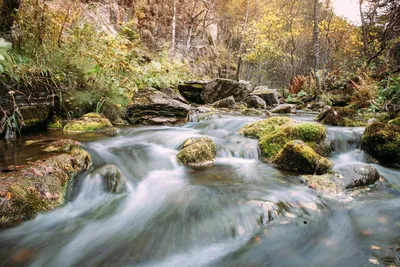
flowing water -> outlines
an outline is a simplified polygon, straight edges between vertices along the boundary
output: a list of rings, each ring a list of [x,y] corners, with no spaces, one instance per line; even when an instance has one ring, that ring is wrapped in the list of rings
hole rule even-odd
[[[319,195],[302,183],[297,174],[280,171],[259,160],[257,141],[237,135],[237,130],[247,123],[255,121],[262,118],[224,114],[203,122],[192,122],[180,127],[156,126],[147,126],[124,129],[122,136],[85,143],[85,147],[91,154],[96,167],[111,164],[117,165],[127,180],[127,192],[119,195],[110,194],[104,191],[101,179],[95,175],[82,174],[73,188],[70,201],[62,207],[39,216],[19,226],[0,232],[0,265],[5,266],[398,266],[400,262],[400,170],[374,164],[392,186],[374,186],[357,195],[334,198]],[[175,158],[180,145],[188,138],[206,136],[214,140],[218,148],[218,156],[215,164],[210,167],[196,169],[177,165]],[[337,165],[370,161],[359,148],[363,128],[341,128],[334,127],[327,129],[334,148],[331,160]],[[302,121],[311,121],[313,116],[301,115],[293,118]]]

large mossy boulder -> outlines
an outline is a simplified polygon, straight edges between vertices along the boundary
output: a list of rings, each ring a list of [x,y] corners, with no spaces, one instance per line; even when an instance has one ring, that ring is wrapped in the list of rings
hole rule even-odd
[[[111,193],[115,194],[119,194],[125,192],[126,190],[126,179],[116,165],[108,164],[97,169],[89,176],[93,177],[100,176],[102,180],[104,187],[105,191]]]
[[[250,95],[245,98],[244,103],[246,103],[248,109],[249,108],[260,109],[265,110],[267,106],[265,101],[260,97],[256,95]]]
[[[64,126],[63,131],[67,133],[95,132],[102,133],[113,136],[119,134],[119,129],[115,128],[109,120],[101,114],[97,113],[89,113],[84,115],[79,119],[70,121]]]
[[[377,122],[367,126],[362,136],[362,146],[367,152],[380,161],[386,163],[400,163],[400,126],[386,123]]]
[[[204,166],[213,163],[216,157],[216,144],[209,138],[191,138],[187,140],[182,144],[182,150],[180,150],[176,157],[179,164],[197,167],[200,166]]]
[[[50,107],[46,105],[35,105],[31,106],[26,106],[19,108],[19,112],[23,119],[23,125],[22,129],[27,131],[32,130],[36,130],[45,128],[46,123],[48,119],[50,111]]]
[[[226,108],[231,109],[235,108],[236,104],[235,99],[231,96],[226,98],[225,98],[221,100],[217,101],[211,105],[213,106],[211,107],[218,108]]]
[[[242,101],[251,93],[252,87],[250,83],[242,82],[238,82],[233,80],[227,79],[218,78],[207,82],[189,82],[179,85],[178,89],[183,97],[190,102],[198,104],[211,104],[217,101],[231,96],[238,102]]]
[[[357,119],[356,112],[353,110],[349,108],[343,107],[331,107],[327,106],[327,107],[323,109],[319,115],[317,116],[316,121],[326,125],[337,126],[350,127],[355,126],[359,126],[363,125],[363,123]]]
[[[323,152],[326,148],[325,142],[327,134],[325,127],[322,124],[306,122],[302,123],[290,124],[284,127],[279,128],[276,130],[271,132],[265,131],[260,135],[259,140],[259,147],[260,147],[262,156],[266,159],[269,159],[276,155],[286,144],[288,142],[292,140],[301,140],[307,143],[314,149],[323,154]]]
[[[328,172],[332,167],[331,162],[327,159],[321,156],[314,150],[308,145],[304,142],[300,140],[294,140],[286,143],[286,144],[273,159],[272,162],[282,169],[289,171],[298,172],[306,174],[324,174]]]
[[[295,124],[294,120],[288,117],[276,116],[277,117],[273,117],[252,123],[247,124],[241,128],[238,132],[238,133],[247,137],[256,138],[260,138],[261,135],[266,134],[270,134],[270,133],[282,128],[282,127]]]
[[[165,124],[169,125],[179,123],[183,123],[187,121],[188,114],[190,110],[190,106],[168,95],[153,88],[147,88],[137,91],[132,99],[132,103],[127,110],[127,116],[130,122],[134,124],[152,124],[161,125]]]
[[[71,181],[81,172],[86,170],[91,164],[91,158],[89,154],[81,148],[79,143],[69,140],[61,140],[50,144],[52,154],[48,154],[39,160],[28,164],[12,172],[4,173],[0,173],[0,227],[6,227],[35,217],[38,213],[53,209],[60,206],[65,203],[67,188]]]
[[[257,86],[253,91],[251,94],[259,97],[264,100],[267,106],[271,106],[277,104],[279,104],[278,95],[276,89],[270,89],[266,86]]]
[[[276,107],[270,110],[270,112],[278,114],[295,114],[297,112],[296,105],[292,104],[281,104]]]

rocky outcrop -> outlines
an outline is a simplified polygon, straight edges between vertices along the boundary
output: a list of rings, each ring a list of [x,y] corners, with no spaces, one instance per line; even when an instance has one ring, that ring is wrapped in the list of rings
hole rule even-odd
[[[146,88],[138,91],[133,98],[133,103],[127,108],[127,117],[131,123],[136,124],[170,124],[183,123],[187,121],[187,117],[190,110],[190,106],[172,98],[166,94],[153,88]]]
[[[366,128],[363,134],[362,139],[362,146],[367,152],[380,161],[386,163],[400,163],[400,126],[386,123],[376,122],[378,123],[373,123]]]
[[[276,89],[270,89],[266,86],[257,86],[251,94],[259,97],[265,101],[266,105],[270,106],[274,105],[279,104],[278,95]]]
[[[250,95],[245,98],[244,103],[246,103],[247,107],[250,108],[260,109],[265,110],[267,106],[265,101],[263,99],[256,95]]]
[[[225,98],[216,102],[212,104],[212,107],[217,108],[226,108],[231,109],[235,108],[236,104],[235,99],[231,96],[226,98]]]
[[[76,120],[70,121],[64,126],[63,131],[69,133],[92,132],[104,133],[104,134],[112,136],[118,135],[120,131],[119,129],[115,128],[109,120],[101,114],[95,113],[90,113],[83,115],[80,119]]]
[[[79,143],[71,140],[60,140],[50,144],[53,154],[48,155],[42,159],[7,173],[0,173],[0,227],[8,226],[33,218],[37,214],[60,206],[65,202],[67,186],[79,173],[87,169],[91,164],[91,158],[89,154],[81,148]]]
[[[297,112],[296,107],[294,104],[281,104],[271,110],[270,111],[270,112],[280,114],[291,114],[289,113],[295,114]]]
[[[107,164],[97,169],[92,173],[91,172],[91,177],[97,176],[101,177],[103,182],[105,191],[115,194],[119,194],[125,192],[126,190],[126,182],[125,178],[117,166],[111,164]]]
[[[251,84],[243,82],[239,82],[232,80],[218,78],[208,82],[187,82],[178,86],[179,91],[184,98],[190,102],[198,104],[210,104],[222,99],[232,96],[235,100],[237,102],[243,101],[251,92],[252,89]]]
[[[176,157],[179,164],[197,167],[200,166],[204,166],[213,163],[216,157],[216,146],[214,142],[209,138],[191,138],[187,140],[182,144],[182,150],[178,153]]]
[[[303,173],[308,174],[325,174],[333,167],[329,160],[321,156],[317,153],[309,146],[304,142],[300,140],[294,140],[288,142],[279,152],[274,158],[272,162],[282,169],[290,171]]]
[[[349,127],[354,126],[359,126],[363,124],[361,122],[357,120],[356,116],[356,112],[354,110],[344,107],[332,107],[326,106],[317,117],[316,120],[317,121],[324,124],[328,125],[337,126],[345,126]]]

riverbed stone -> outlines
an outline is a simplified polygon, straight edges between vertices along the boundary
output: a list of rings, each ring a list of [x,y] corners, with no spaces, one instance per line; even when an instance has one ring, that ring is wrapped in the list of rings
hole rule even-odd
[[[256,95],[250,95],[245,98],[244,103],[248,104],[247,105],[247,108],[253,108],[258,109],[265,110],[267,106],[265,101],[260,97]]]
[[[273,159],[272,162],[282,169],[290,171],[308,174],[324,174],[328,172],[332,167],[332,163],[327,159],[321,156],[316,152],[311,147],[301,140],[294,140],[288,142],[279,152]]]
[[[110,135],[115,135],[119,132],[106,117],[101,114],[97,113],[89,113],[84,115],[79,119],[70,121],[64,126],[63,131],[69,133],[92,132],[99,132],[104,133]]]
[[[142,89],[136,92],[132,100],[132,104],[127,109],[127,117],[132,124],[152,124],[161,125],[165,124],[168,125],[186,122],[190,110],[190,106],[169,96],[165,93],[159,91],[153,88],[145,88],[147,89]]]
[[[182,145],[182,150],[180,150],[176,157],[179,164],[184,165],[193,166],[195,167],[208,165],[214,162],[216,157],[216,145],[211,139],[206,137],[200,138],[191,138],[185,141]]]
[[[264,100],[267,106],[270,106],[274,105],[279,104],[278,95],[276,89],[270,89],[266,86],[256,86],[251,94],[259,97]]]
[[[350,189],[354,188],[361,187],[373,184],[380,179],[380,175],[376,168],[370,165],[362,163],[358,163],[354,164],[348,164],[340,166],[334,169],[335,172],[340,173],[343,178],[341,183],[342,189]]]
[[[35,217],[38,213],[53,209],[64,204],[66,195],[66,190],[70,182],[81,172],[86,170],[91,164],[91,156],[76,143],[67,148],[59,149],[60,152],[45,156],[41,159],[17,168],[14,171],[6,173],[0,173],[0,227],[10,226]],[[68,143],[72,145],[74,141],[68,142],[64,141],[59,143],[61,147]],[[53,151],[58,151],[54,147]],[[54,142],[52,145],[57,146]]]
[[[291,114],[289,113],[295,114],[297,112],[296,107],[296,105],[292,104],[281,104],[276,107],[270,110],[272,113],[283,114]]]
[[[211,107],[218,108],[226,108],[231,109],[235,108],[236,104],[235,100],[232,95],[229,97],[225,98],[221,100],[217,101],[211,105],[213,106]]]
[[[387,123],[382,123],[378,122],[367,126],[362,136],[362,146],[367,152],[380,161],[384,163],[391,163],[400,164],[400,126]]]
[[[104,188],[106,191],[114,194],[118,194],[126,192],[126,179],[116,165],[108,164],[96,169],[92,174],[91,172],[91,177],[98,175],[101,176],[102,180],[103,180]]]

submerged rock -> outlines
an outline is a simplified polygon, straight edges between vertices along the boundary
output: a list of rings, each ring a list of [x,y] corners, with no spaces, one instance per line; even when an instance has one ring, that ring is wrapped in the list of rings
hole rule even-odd
[[[216,157],[216,146],[214,142],[209,138],[191,138],[187,140],[182,144],[182,149],[177,155],[177,160],[179,164],[193,166],[204,166],[213,163]]]
[[[362,146],[367,152],[380,161],[386,163],[400,163],[400,126],[386,123],[382,123],[378,122],[370,125],[366,128],[362,136]]]
[[[187,121],[187,117],[190,110],[190,106],[172,98],[166,94],[153,88],[138,90],[133,98],[133,103],[127,108],[127,116],[130,122],[136,124],[170,124],[183,123]]]
[[[210,104],[222,99],[232,96],[235,100],[237,102],[244,100],[247,95],[251,93],[251,84],[244,82],[238,82],[233,80],[227,79],[218,78],[207,82],[188,82],[184,84],[178,86],[178,88],[183,97],[190,102],[198,104]]]
[[[271,110],[272,113],[283,114],[289,114],[291,113],[295,114],[297,112],[296,107],[294,104],[281,104]]]
[[[265,101],[266,105],[271,106],[277,104],[279,104],[278,95],[276,89],[270,89],[266,86],[257,86],[253,91],[251,94],[259,97]]]
[[[106,191],[111,193],[118,194],[122,193],[126,191],[126,182],[125,178],[117,166],[111,164],[107,164],[99,168],[92,173],[91,176],[99,175],[102,179],[104,184],[104,187]]]
[[[277,117],[272,117],[267,119],[252,123],[247,124],[241,128],[238,132],[238,133],[247,137],[257,138],[261,138],[259,137],[264,134],[268,134],[276,130],[280,129],[284,126],[287,126],[295,123],[293,119],[287,117],[275,116]]]
[[[353,110],[345,107],[332,107],[326,106],[321,113],[317,116],[316,121],[327,125],[338,126],[348,126],[346,127],[355,126],[359,126],[363,124],[359,121],[357,121],[356,114],[357,113]]]
[[[267,106],[265,101],[263,99],[256,95],[250,95],[245,98],[244,103],[246,103],[248,108],[252,108],[265,110]]]
[[[115,128],[109,120],[101,114],[95,113],[90,113],[83,115],[80,119],[71,121],[64,126],[63,131],[68,133],[91,132],[99,132],[104,133],[110,135],[115,135],[119,133],[119,130]]]
[[[328,172],[332,167],[331,162],[327,159],[321,156],[317,153],[309,146],[304,142],[300,140],[294,140],[288,142],[279,152],[273,159],[273,163],[277,165],[279,168],[290,171],[303,173],[308,174],[324,174]]]
[[[235,99],[231,96],[226,98],[225,98],[216,102],[212,104],[212,107],[217,108],[226,108],[231,109],[235,108],[236,104]]]
[[[4,173],[0,173],[0,227],[12,225],[32,218],[41,212],[53,209],[62,205],[65,201],[67,186],[79,173],[87,169],[91,164],[91,156],[73,141],[64,140],[59,143],[60,149],[56,149],[58,143],[52,142],[53,147],[52,151],[62,153],[59,154],[47,156],[41,160],[28,164],[12,172]]]

